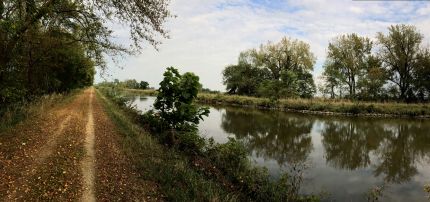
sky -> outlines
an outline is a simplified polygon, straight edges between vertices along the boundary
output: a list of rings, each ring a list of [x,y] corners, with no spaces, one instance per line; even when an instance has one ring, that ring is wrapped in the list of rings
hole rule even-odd
[[[261,44],[269,41],[278,42],[283,37],[289,37],[298,39],[310,44],[311,50],[317,58],[313,72],[314,78],[317,84],[321,82],[319,77],[323,71],[322,66],[325,60],[327,47],[330,40],[341,34],[355,33],[374,39],[377,32],[386,33],[389,26],[396,24],[413,24],[424,36],[424,46],[430,46],[430,1],[415,1],[335,0],[191,0],[172,0],[169,9],[177,17],[169,19],[164,27],[169,31],[170,39],[161,39],[162,44],[158,47],[158,51],[145,42],[142,54],[124,57],[115,64],[109,61],[107,74],[96,76],[96,83],[101,81],[117,79],[121,80],[130,79],[143,80],[149,82],[150,86],[157,87],[166,68],[170,66],[176,67],[181,73],[192,72],[199,76],[203,87],[215,90],[225,91],[225,87],[222,82],[222,71],[228,65],[237,63],[237,59],[241,51],[257,47]],[[125,44],[129,43],[127,28],[120,25],[113,25],[115,41]]]

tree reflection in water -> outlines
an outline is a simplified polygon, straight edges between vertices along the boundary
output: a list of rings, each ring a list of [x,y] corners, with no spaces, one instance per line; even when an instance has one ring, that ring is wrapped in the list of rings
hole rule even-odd
[[[429,156],[430,131],[430,127],[422,122],[418,121],[411,123],[405,120],[385,119],[372,119],[368,120],[355,118],[343,120],[339,119],[327,121],[322,132],[323,139],[322,140],[325,150],[327,163],[337,168],[353,170],[367,167],[371,165],[373,167],[375,176],[383,176],[386,182],[393,183],[400,183],[408,181],[417,173],[416,165]],[[370,155],[374,156],[375,162],[370,162]]]
[[[266,159],[275,159],[280,166],[286,163],[292,164],[303,163],[307,158],[312,150],[312,141],[310,133],[313,123],[312,119],[304,118],[299,118],[290,114],[279,112],[271,112],[242,109],[238,109],[226,108],[225,112],[222,117],[222,122],[221,127],[228,133],[234,134],[236,138],[244,142],[248,150],[255,153],[257,157],[262,157]]]
[[[325,152],[324,156],[327,164],[337,169],[356,170],[362,168],[370,168],[376,177],[382,176],[387,183],[400,183],[408,181],[417,173],[417,164],[430,158],[430,127],[427,121],[412,121],[397,119],[376,119],[356,118],[322,117],[323,123],[321,132],[322,142]],[[234,134],[236,138],[244,142],[249,152],[253,152],[258,157],[276,160],[279,165],[303,163],[309,156],[313,149],[311,132],[314,124],[318,119],[314,116],[279,112],[232,108],[224,108],[225,112],[222,116],[221,128],[227,133]]]
[[[369,152],[378,148],[385,132],[383,128],[379,127],[373,122],[364,122],[358,123],[346,121],[334,121],[325,122],[325,125],[321,135],[323,136],[322,143],[325,149],[326,154],[325,155],[327,163],[337,168],[354,170],[355,169],[369,166],[370,160]]]
[[[421,196],[419,192],[423,192],[423,183],[427,183],[430,173],[425,171],[430,164],[430,120],[422,120],[344,117],[317,116],[271,111],[265,111],[242,108],[221,107],[211,112],[210,116],[200,128],[209,131],[209,136],[226,138],[232,135],[246,144],[250,155],[267,160],[275,161],[255,162],[272,169],[275,178],[283,169],[305,164],[312,167],[305,172],[309,178],[309,184],[305,186],[305,191],[317,191],[322,187],[326,187],[334,197],[344,201],[351,201],[355,197],[362,197],[361,193],[365,192],[375,185],[386,185],[390,186],[392,198],[397,198],[401,201],[411,198],[417,199]],[[155,97],[136,98],[137,108],[144,111],[150,109]]]

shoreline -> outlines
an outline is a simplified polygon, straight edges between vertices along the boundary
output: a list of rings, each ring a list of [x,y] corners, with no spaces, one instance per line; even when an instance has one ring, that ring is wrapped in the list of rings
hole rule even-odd
[[[251,108],[278,111],[290,112],[306,114],[330,116],[364,117],[387,118],[403,118],[426,119],[430,119],[430,104],[412,104],[389,102],[385,103],[379,102],[355,102],[347,100],[313,99],[281,99],[275,102],[272,101],[268,98],[263,98],[244,96],[219,94],[199,93],[197,100],[198,103],[230,106],[247,108]],[[158,93],[154,90],[121,89],[123,91],[135,93],[142,95],[150,95],[154,96]]]

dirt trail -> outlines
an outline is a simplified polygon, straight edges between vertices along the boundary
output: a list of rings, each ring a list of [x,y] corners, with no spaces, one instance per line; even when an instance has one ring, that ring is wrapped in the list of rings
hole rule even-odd
[[[43,115],[27,120],[8,131],[0,133],[0,201],[134,201],[146,201],[157,193],[152,190],[155,186],[144,181],[140,175],[140,171],[132,164],[133,160],[125,155],[122,140],[123,136],[109,117],[93,88],[89,88],[74,97],[71,101],[59,104],[55,107],[47,110]]]
[[[88,100],[87,91],[76,96],[71,102],[62,103],[55,107],[47,110],[41,116],[37,117],[31,118],[18,125],[14,128],[1,134],[0,135],[0,201],[18,201],[39,200],[71,201],[79,198],[81,192],[81,175],[79,171],[79,160],[82,155],[82,148],[84,135],[83,131],[87,117],[84,115],[89,107],[81,107]]]
[[[82,162],[81,167],[83,175],[83,187],[84,189],[82,197],[82,201],[91,202],[95,201],[94,187],[95,165],[94,139],[95,139],[94,129],[93,110],[92,103],[94,91],[93,87],[90,90],[89,102],[88,119],[86,129],[85,148],[86,154]]]

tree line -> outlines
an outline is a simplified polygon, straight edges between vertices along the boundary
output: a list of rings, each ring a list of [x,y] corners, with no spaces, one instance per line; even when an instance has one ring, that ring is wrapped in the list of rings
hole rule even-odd
[[[356,35],[358,34],[349,34],[338,36],[329,43],[328,51],[323,73],[325,84],[322,88],[322,92],[329,95],[332,98],[345,98],[365,100],[394,100],[410,102],[411,101],[428,101],[430,93],[430,53],[428,47],[424,47],[423,43],[423,36],[413,25],[391,25],[386,34],[379,32],[376,36],[376,41],[373,41],[367,37]]]
[[[163,27],[164,22],[171,16],[167,8],[169,0],[149,0],[145,1],[135,0],[128,1],[104,0],[1,0],[0,4],[0,108],[6,107],[22,100],[30,100],[35,97],[45,94],[68,91],[72,89],[92,85],[96,66],[103,72],[106,66],[105,57],[136,53],[140,50],[142,42],[147,42],[155,47],[160,43],[158,37],[168,37],[167,33]],[[129,49],[111,40],[113,32],[107,23],[114,21],[129,25],[130,37],[132,44]]]
[[[115,87],[133,89],[149,89],[149,83],[145,81],[141,81],[139,82],[134,79],[127,79],[123,81],[119,81],[118,79],[114,79],[114,81],[112,82],[105,81],[98,84],[99,86],[110,87]]]
[[[323,96],[333,98],[344,98],[358,100],[365,100],[380,101],[393,100],[409,102],[426,101],[430,100],[430,51],[423,43],[423,36],[413,25],[393,25],[388,28],[388,34],[378,33],[375,41],[354,33],[341,35],[333,39],[329,43],[322,79],[324,83],[317,88]],[[223,81],[229,93],[234,94],[278,98],[292,98],[296,97],[311,98],[316,95],[317,89],[311,73],[315,64],[316,59],[308,44],[302,41],[285,37],[280,42],[263,44],[257,49],[251,49],[240,53],[237,64],[227,66],[223,72]]]

